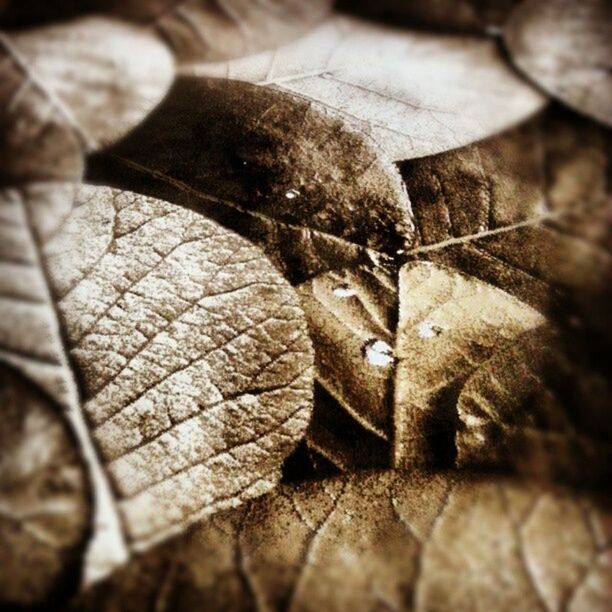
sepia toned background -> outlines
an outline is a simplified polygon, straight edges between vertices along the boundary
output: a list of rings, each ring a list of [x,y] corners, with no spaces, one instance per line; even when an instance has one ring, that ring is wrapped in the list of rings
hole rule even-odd
[[[130,611],[252,610],[602,611],[612,608],[612,425],[610,395],[612,244],[611,148],[612,108],[612,6],[605,0],[388,0],[368,1],[297,0],[0,0],[0,609]]]

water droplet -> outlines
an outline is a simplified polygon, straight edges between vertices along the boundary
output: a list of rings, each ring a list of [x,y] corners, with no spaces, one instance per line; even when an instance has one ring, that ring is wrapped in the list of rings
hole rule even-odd
[[[371,339],[364,346],[364,354],[369,363],[378,367],[386,367],[394,362],[393,350],[385,341],[378,339]]]
[[[296,189],[290,189],[290,190],[286,192],[285,197],[288,199],[294,199],[300,195],[300,192]]]
[[[427,339],[435,337],[441,334],[443,330],[440,326],[433,324],[428,321],[422,321],[418,327],[418,331],[419,337]]]
[[[338,297],[342,298],[346,298],[354,296],[358,293],[356,290],[345,283],[337,286],[333,290],[333,294]]]

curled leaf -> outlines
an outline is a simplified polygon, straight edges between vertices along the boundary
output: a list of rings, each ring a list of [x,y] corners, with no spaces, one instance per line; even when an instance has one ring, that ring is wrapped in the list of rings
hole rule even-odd
[[[299,95],[331,111],[373,137],[392,159],[401,160],[424,156],[459,147],[501,131],[531,115],[544,106],[545,98],[518,78],[505,64],[494,42],[479,37],[430,35],[380,26],[343,16],[332,16],[303,38],[274,50],[241,59],[215,63],[200,63],[182,68],[183,73],[237,79]]]
[[[573,108],[612,127],[612,8],[607,0],[585,0],[577,3],[572,0],[528,0],[519,4],[512,14],[504,30],[505,43],[517,67],[544,89]]]

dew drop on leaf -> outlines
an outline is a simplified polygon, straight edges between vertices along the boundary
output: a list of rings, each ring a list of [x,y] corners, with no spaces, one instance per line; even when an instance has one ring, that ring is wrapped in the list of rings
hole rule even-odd
[[[347,284],[342,284],[337,286],[333,290],[333,294],[338,297],[343,298],[348,298],[356,295],[358,292]]]
[[[369,363],[377,367],[386,367],[394,362],[393,350],[385,341],[378,339],[371,339],[364,346],[364,353],[366,358]]]
[[[440,326],[435,325],[428,321],[422,321],[418,327],[418,331],[419,337],[424,338],[432,338],[437,336],[441,334],[443,330]]]

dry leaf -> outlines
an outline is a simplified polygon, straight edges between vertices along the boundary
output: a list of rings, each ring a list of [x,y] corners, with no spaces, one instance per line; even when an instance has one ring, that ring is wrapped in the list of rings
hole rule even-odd
[[[459,147],[501,131],[533,114],[545,104],[545,98],[517,77],[506,65],[494,41],[477,37],[432,35],[383,27],[347,17],[336,16],[329,19],[303,38],[276,50],[236,60],[217,63],[200,63],[182,68],[182,73],[242,80],[299,95],[330,110],[374,138],[393,159],[400,160],[428,155]]]
[[[0,605],[15,604],[28,605],[51,600],[59,601],[76,587],[79,575],[80,556],[84,547],[90,521],[89,494],[86,472],[73,437],[67,430],[58,405],[13,369],[2,364],[0,368],[0,401],[2,408],[2,418],[0,422],[0,565]],[[7,296],[2,286],[1,300],[6,302]],[[24,294],[15,299],[27,299]]]
[[[90,180],[142,192],[191,207],[243,234],[263,247],[268,255],[292,281],[299,282],[331,267],[340,267],[387,256],[410,245],[413,235],[409,201],[396,168],[364,137],[346,129],[342,122],[319,111],[309,102],[278,92],[243,83],[192,78],[181,78],[166,99],[140,127],[106,154],[91,160]]]
[[[610,504],[564,490],[538,487],[524,481],[475,479],[456,475],[405,475],[389,472],[311,483],[295,488],[285,487],[238,510],[220,515],[140,558],[77,603],[75,609],[132,612],[151,609],[183,611],[205,608],[209,610],[447,610],[547,610],[554,611],[607,610],[612,584],[610,565]]]
[[[571,480],[577,484],[610,482],[612,475],[612,428],[610,424],[610,386],[602,373],[597,373],[580,339],[545,328],[525,333],[511,346],[502,348],[470,377],[459,395],[457,410],[460,423],[457,434],[458,466],[501,467],[557,479]]]
[[[100,13],[116,15],[139,21],[147,21],[174,8],[174,7],[185,0],[46,0],[42,3],[38,0],[3,0],[3,4],[0,4],[0,26],[5,27],[19,27],[48,22],[55,22],[93,13]]]
[[[505,28],[505,41],[513,60],[519,69],[545,90],[580,112],[584,113],[612,127],[612,6],[608,0],[525,0],[514,10]]]
[[[340,9],[370,18],[380,19],[396,25],[400,23],[408,27],[413,26],[442,31],[484,33],[497,33],[498,29],[504,22],[511,10],[520,0],[429,0],[425,2],[420,1],[390,0],[342,0],[337,4]]]
[[[145,31],[131,25],[98,16],[63,24],[43,27],[1,36],[0,127],[2,133],[0,181],[6,184],[35,179],[69,180],[77,178],[81,171],[80,150],[90,151],[111,143],[139,123],[164,96],[173,78],[173,61],[166,47]]]
[[[411,196],[417,234],[415,247],[402,257],[421,259],[451,267],[435,272],[437,279],[419,289],[398,282],[391,271],[354,268],[318,277],[300,288],[315,345],[319,388],[308,436],[309,444],[342,469],[390,464],[390,443],[395,445],[395,463],[453,464],[455,456],[455,433],[457,426],[457,398],[468,375],[499,346],[498,325],[513,337],[544,322],[527,304],[548,317],[574,323],[577,314],[589,315],[589,328],[607,329],[606,289],[611,257],[593,242],[552,231],[552,223],[565,223],[562,214],[572,215],[571,225],[577,228],[576,216],[594,218],[593,210],[601,210],[608,201],[606,140],[585,121],[569,122],[564,113],[549,113],[511,131],[463,149],[403,163],[401,169]],[[447,317],[443,310],[433,311],[444,301],[447,282],[458,287],[445,308],[457,310],[451,321],[437,321],[436,316]],[[462,314],[458,293],[472,294],[473,306]],[[413,330],[401,341],[402,318],[412,316]],[[507,308],[524,327],[503,327]],[[491,327],[480,327],[493,312],[499,317]],[[419,315],[419,307],[432,309],[435,316]],[[419,264],[412,263],[404,270],[418,270]],[[525,303],[520,307],[505,291]],[[468,283],[457,271],[473,276]],[[372,352],[375,341],[383,342]],[[492,291],[491,284],[505,292]]]
[[[299,287],[299,293],[307,316],[316,352],[317,378],[322,387],[365,429],[366,439],[374,435],[387,443],[379,446],[394,465],[404,467],[446,465],[454,461],[455,403],[457,390],[478,364],[491,356],[501,339],[511,340],[524,331],[540,325],[545,319],[533,309],[500,290],[446,268],[426,263],[409,263],[401,268],[397,278],[379,271],[351,269],[323,274]],[[334,439],[315,415],[308,433],[309,443],[343,470],[356,466],[344,442],[345,433]],[[386,463],[379,457],[368,458],[362,445],[357,453],[362,463]]]
[[[250,0],[216,0],[212,2],[200,0],[187,0],[182,2],[172,11],[166,11],[156,21],[156,30],[171,45],[179,61],[214,61],[246,55],[275,46],[298,37],[321,21],[329,11],[332,0],[268,0],[264,2],[254,2]]]
[[[594,297],[604,290],[606,273],[610,266],[610,256],[605,244],[611,226],[600,222],[611,209],[609,138],[590,123],[562,112],[551,112],[505,134],[457,151],[403,163],[400,168],[410,194],[417,232],[417,246],[405,254],[450,266],[498,286],[550,316],[572,318],[575,314],[576,301],[587,295]],[[598,229],[599,237],[587,232],[587,227]]]
[[[280,477],[281,463],[302,435],[308,420],[312,395],[311,348],[298,298],[257,248],[202,216],[161,201],[100,187],[78,187],[38,184],[2,192],[2,298],[0,302],[0,357],[18,369],[62,406],[79,440],[95,493],[94,537],[89,547],[86,579],[93,580],[124,559],[128,550],[142,549],[202,517],[269,490]]]

